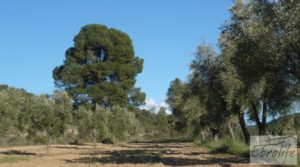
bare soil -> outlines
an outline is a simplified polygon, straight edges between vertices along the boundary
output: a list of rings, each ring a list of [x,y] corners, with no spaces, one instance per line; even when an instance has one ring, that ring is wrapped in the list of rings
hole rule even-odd
[[[247,158],[235,157],[235,156],[219,154],[213,154],[202,148],[191,143],[133,143],[129,144],[118,144],[114,145],[110,144],[98,144],[95,150],[91,144],[79,145],[52,145],[49,155],[45,156],[45,146],[26,146],[14,147],[0,148],[0,166],[3,167],[78,167],[115,166],[126,166],[130,167],[135,166],[139,167],[146,166],[156,167],[165,166],[250,166]],[[10,159],[6,163],[5,159]]]

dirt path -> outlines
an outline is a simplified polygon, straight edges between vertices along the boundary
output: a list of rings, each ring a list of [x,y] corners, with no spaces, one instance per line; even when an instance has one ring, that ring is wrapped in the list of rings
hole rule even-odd
[[[208,153],[206,150],[191,143],[136,143],[132,144],[120,144],[116,145],[98,144],[96,150],[93,150],[90,145],[79,146],[71,145],[54,145],[52,146],[50,155],[46,156],[44,154],[45,150],[44,146],[28,146],[18,147],[0,148],[0,166],[7,167],[53,167],[76,166],[74,167],[89,166],[148,166],[156,167],[161,166],[249,166],[247,159],[226,155]]]

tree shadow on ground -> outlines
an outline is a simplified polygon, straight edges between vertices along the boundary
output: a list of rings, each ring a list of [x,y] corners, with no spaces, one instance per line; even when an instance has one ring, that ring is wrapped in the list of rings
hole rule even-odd
[[[160,153],[160,150],[152,149],[143,150],[139,149],[141,150],[121,150],[105,151],[95,151],[88,153],[83,153],[80,155],[87,155],[94,156],[98,155],[115,156],[120,156],[124,155],[128,156],[133,155],[141,155],[156,154]]]
[[[65,160],[65,162],[72,163],[94,163],[113,164],[121,164],[130,163],[134,164],[145,163],[156,163],[160,162],[160,159],[159,154],[154,153],[147,150],[120,150],[116,151],[105,151],[92,153],[89,155],[103,155],[105,156],[100,158],[98,157],[94,157],[88,156],[90,157],[85,157],[73,160]]]
[[[205,160],[197,159],[184,158],[174,157],[169,157],[165,158],[162,158],[161,161],[164,165],[171,166],[185,166],[202,165],[220,165],[222,166],[226,164],[235,163],[249,163],[249,161],[248,160],[234,157],[226,158],[221,158],[203,159]]]
[[[141,143],[142,144],[148,143],[148,144],[163,143],[186,143],[193,142],[193,139],[166,139],[162,140],[158,140],[142,141],[133,141],[129,143],[137,144]]]
[[[73,149],[80,150],[84,149],[88,149],[90,148],[85,148],[73,146],[52,146],[51,148],[65,149]]]
[[[184,152],[171,150],[168,150],[161,152],[166,155],[181,155],[194,156],[203,155],[214,154],[216,153],[204,152]]]
[[[32,153],[23,151],[13,150],[10,150],[6,151],[0,152],[0,154],[9,155],[38,155],[36,153]]]
[[[188,146],[180,144],[172,144],[156,143],[151,144],[145,143],[135,143],[137,144],[123,145],[120,147],[131,148],[141,148],[145,149],[150,148],[161,148],[161,149],[165,148],[169,148],[180,149],[185,148],[192,147],[194,146]]]
[[[227,163],[247,163],[248,161],[247,159],[234,157],[226,158],[213,158],[204,160],[192,158],[174,157],[168,157],[160,156],[164,153],[158,151],[148,150],[115,150],[113,151],[105,151],[92,153],[93,156],[84,157],[72,160],[64,160],[65,162],[70,163],[83,163],[88,164],[92,163],[113,164],[142,164],[157,163],[161,163],[168,166],[183,166],[204,165],[214,165],[218,164],[223,165]],[[97,157],[95,156],[100,155],[104,157]],[[196,154],[201,154],[200,152]]]

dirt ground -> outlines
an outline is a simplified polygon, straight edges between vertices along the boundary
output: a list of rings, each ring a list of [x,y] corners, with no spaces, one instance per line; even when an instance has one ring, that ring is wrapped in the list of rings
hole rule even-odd
[[[249,166],[248,160],[244,158],[240,158],[228,155],[214,154],[209,153],[204,149],[191,143],[135,143],[131,144],[119,144],[115,145],[107,144],[98,144],[96,150],[89,144],[80,146],[76,145],[52,145],[50,155],[45,156],[45,146],[28,146],[14,147],[0,148],[0,166],[3,167],[69,167],[84,167],[107,166],[138,166],[136,167],[145,166],[157,167],[162,166]]]

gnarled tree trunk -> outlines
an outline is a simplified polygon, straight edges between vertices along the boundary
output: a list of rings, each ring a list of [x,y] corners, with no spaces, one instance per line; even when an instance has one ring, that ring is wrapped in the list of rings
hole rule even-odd
[[[248,131],[244,117],[244,112],[241,111],[241,107],[239,105],[235,104],[232,109],[234,113],[238,116],[240,127],[241,127],[244,138],[245,143],[248,144],[250,143],[250,135]]]
[[[256,123],[259,133],[259,135],[266,135],[266,125],[267,109],[267,104],[264,100],[263,104],[262,109],[261,121],[260,121],[258,109],[256,105],[254,104],[252,104],[252,108],[254,116],[254,119]]]
[[[260,131],[260,135],[266,135],[266,125],[267,111],[267,103],[265,102],[263,102],[263,106],[262,117],[262,121]]]
[[[239,113],[238,115],[239,121],[243,134],[245,143],[248,144],[250,143],[250,135],[246,126],[245,120],[244,117],[244,113]]]

